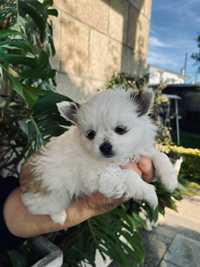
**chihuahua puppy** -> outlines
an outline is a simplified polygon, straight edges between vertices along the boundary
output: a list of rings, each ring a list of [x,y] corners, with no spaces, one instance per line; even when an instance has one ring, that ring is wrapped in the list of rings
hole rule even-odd
[[[143,200],[149,203],[152,208],[156,208],[158,201],[154,186],[145,182],[136,172],[120,168],[120,165],[124,165],[130,160],[138,160],[141,155],[148,156],[152,159],[155,169],[155,174],[168,191],[171,192],[177,187],[177,180],[176,173],[171,163],[166,155],[155,150],[155,138],[156,128],[148,115],[150,109],[153,101],[153,92],[148,90],[142,92],[126,91],[119,89],[114,90],[107,90],[98,94],[85,103],[80,105],[75,103],[63,102],[57,104],[58,109],[62,117],[74,124],[70,129],[60,136],[52,138],[31,161],[31,171],[33,175],[28,179],[21,175],[21,182],[22,200],[32,214],[47,214],[51,216],[52,220],[56,223],[64,224],[67,217],[65,210],[69,207],[73,199],[83,195],[88,195],[97,191],[109,198],[119,198],[124,197],[126,200],[132,198],[137,201]]]

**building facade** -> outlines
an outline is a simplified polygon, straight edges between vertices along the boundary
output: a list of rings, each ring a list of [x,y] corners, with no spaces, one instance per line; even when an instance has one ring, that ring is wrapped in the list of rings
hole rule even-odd
[[[53,60],[53,63],[58,72],[57,78],[58,90],[62,93],[71,97],[75,100],[81,100],[94,93],[105,85],[105,82],[109,80],[114,73],[123,72],[131,76],[142,73],[146,64],[148,45],[151,10],[151,0],[55,0],[55,5],[59,13],[59,17],[53,20],[55,45],[57,53]]]

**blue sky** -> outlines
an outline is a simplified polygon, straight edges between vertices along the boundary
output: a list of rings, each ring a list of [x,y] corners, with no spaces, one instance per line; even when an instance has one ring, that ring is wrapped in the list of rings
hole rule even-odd
[[[193,80],[197,68],[194,64],[194,62],[191,58],[191,54],[197,50],[197,43],[195,39],[200,32],[200,0],[152,0],[153,2],[151,23],[150,38],[149,52],[148,59],[148,63],[152,64],[175,71],[180,72],[180,70],[184,64],[184,57],[185,53],[188,53],[188,69],[187,67],[188,74]]]

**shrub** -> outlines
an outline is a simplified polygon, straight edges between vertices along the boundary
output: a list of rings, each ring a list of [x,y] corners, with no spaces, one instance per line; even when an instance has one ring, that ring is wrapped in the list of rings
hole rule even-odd
[[[43,5],[40,1],[11,0],[2,2],[0,9],[0,87],[0,99],[1,103],[0,108],[0,124],[1,128],[0,137],[0,145],[2,148],[0,165],[3,176],[10,175],[19,176],[19,163],[23,161],[26,157],[47,141],[50,136],[61,134],[63,130],[58,124],[63,122],[58,113],[55,103],[67,98],[55,93],[55,71],[50,64],[49,58],[54,55],[55,51],[52,36],[52,25],[48,20],[49,14],[57,14],[55,10],[51,8],[52,1],[44,1]],[[48,126],[53,125],[53,127]]]
[[[182,156],[184,160],[183,161],[180,172],[180,177],[184,177],[183,178],[188,180],[193,181],[200,183],[200,149],[186,148],[179,146],[172,145],[164,146],[162,145],[158,147],[162,150],[162,151],[167,153],[168,155],[173,157],[176,156]]]

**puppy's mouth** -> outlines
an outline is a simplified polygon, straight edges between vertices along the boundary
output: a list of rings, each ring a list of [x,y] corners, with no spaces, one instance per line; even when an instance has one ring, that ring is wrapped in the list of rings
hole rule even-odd
[[[101,155],[105,158],[112,158],[116,155],[113,153],[111,154],[103,154]]]

